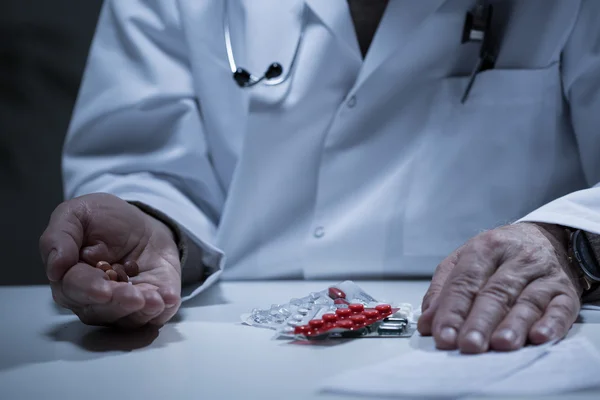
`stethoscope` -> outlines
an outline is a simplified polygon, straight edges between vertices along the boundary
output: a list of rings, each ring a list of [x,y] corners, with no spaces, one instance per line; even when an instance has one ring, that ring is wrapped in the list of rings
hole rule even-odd
[[[298,40],[288,69],[284,75],[281,63],[277,62],[271,63],[263,75],[258,77],[250,73],[247,69],[237,66],[233,52],[231,40],[229,19],[227,9],[229,1],[225,1],[224,20],[223,20],[225,43],[228,60],[234,81],[242,88],[246,88],[254,86],[260,83],[270,86],[278,85],[286,81],[291,75],[299,50],[304,34],[306,19],[306,5],[303,6],[302,19],[302,24],[300,32],[300,36]]]
[[[466,14],[461,43],[480,43],[479,58],[470,76],[468,83],[461,99],[461,104],[466,101],[476,78],[479,73],[494,68],[497,56],[497,46],[493,43],[490,31],[493,12],[493,7],[488,0],[478,0],[473,9]],[[283,83],[291,76],[304,34],[306,19],[306,6],[303,7],[302,26],[299,40],[297,42],[290,65],[285,75],[281,63],[277,62],[271,63],[263,75],[259,77],[252,74],[245,69],[237,66],[232,48],[227,7],[228,1],[225,1],[225,8],[223,21],[225,42],[228,60],[234,81],[242,88],[252,87],[260,83],[271,86]]]

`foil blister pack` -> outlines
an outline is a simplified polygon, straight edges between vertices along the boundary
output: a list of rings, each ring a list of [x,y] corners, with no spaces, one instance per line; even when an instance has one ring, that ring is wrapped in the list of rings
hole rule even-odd
[[[248,325],[272,329],[276,331],[274,338],[296,340],[318,340],[342,338],[397,337],[410,337],[414,333],[416,322],[412,306],[408,303],[401,303],[397,304],[375,299],[352,281],[345,281],[320,291],[311,293],[307,296],[300,298],[294,298],[283,304],[274,304],[269,308],[262,309],[256,308],[250,313],[242,315],[242,322]]]

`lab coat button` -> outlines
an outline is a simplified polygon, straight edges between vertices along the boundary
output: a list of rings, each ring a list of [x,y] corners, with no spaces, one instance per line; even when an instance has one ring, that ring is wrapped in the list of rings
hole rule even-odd
[[[323,227],[321,226],[320,226],[316,228],[314,232],[314,237],[318,238],[322,238],[324,236],[325,232]]]
[[[347,107],[349,108],[351,108],[355,107],[356,103],[356,96],[352,96],[348,99],[347,103]]]

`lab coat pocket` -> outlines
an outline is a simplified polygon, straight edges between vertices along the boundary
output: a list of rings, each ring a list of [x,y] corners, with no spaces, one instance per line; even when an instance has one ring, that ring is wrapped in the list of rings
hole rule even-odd
[[[430,114],[431,118],[418,146],[412,182],[408,195],[404,228],[404,253],[409,256],[445,256],[479,232],[509,223],[521,217],[536,207],[540,194],[535,192],[535,180],[540,178],[540,171],[536,170],[535,159],[540,144],[554,127],[561,100],[560,77],[558,64],[546,68],[537,70],[492,70],[481,73],[476,80],[466,102],[462,104],[461,99],[469,77],[447,78],[439,82]]]

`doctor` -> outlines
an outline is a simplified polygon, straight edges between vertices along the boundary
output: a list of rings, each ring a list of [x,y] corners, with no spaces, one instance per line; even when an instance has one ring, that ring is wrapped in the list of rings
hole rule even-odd
[[[582,297],[593,298],[600,275],[594,253],[600,222],[600,126],[600,2],[592,0],[475,1],[471,0],[286,0],[226,0],[130,1],[108,0],[104,4],[64,151],[65,202],[56,209],[39,243],[56,302],[73,310],[84,323],[129,326],[166,323],[176,312],[181,300],[193,296],[217,279],[396,278],[433,275],[418,329],[433,336],[439,348],[475,353],[490,349],[507,350],[564,336],[576,318]],[[101,271],[91,267],[98,261],[120,262],[137,259],[143,272],[130,285],[109,281]]]

